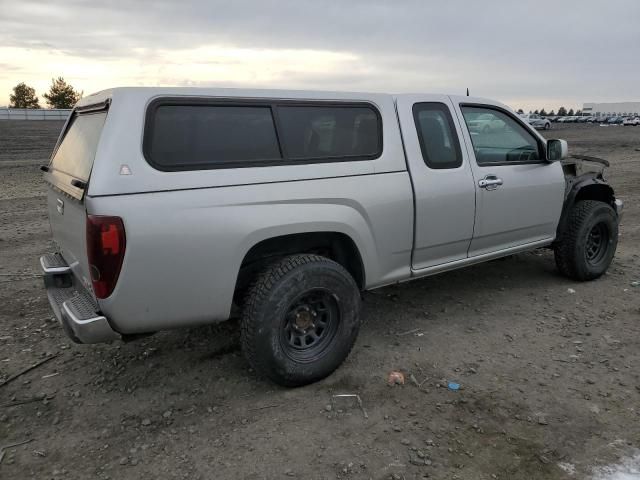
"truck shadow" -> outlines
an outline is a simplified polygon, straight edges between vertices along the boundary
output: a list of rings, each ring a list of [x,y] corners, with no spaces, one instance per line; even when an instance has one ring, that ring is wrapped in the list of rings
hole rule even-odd
[[[507,296],[516,291],[520,294],[539,296],[571,283],[555,272],[552,253],[543,251],[518,255],[495,261],[402,284],[386,287],[363,294],[363,302],[361,339],[355,347],[354,352],[364,343],[364,349],[372,342],[378,348],[386,348],[385,344],[397,341],[397,334],[419,327],[426,333],[430,327],[440,327],[464,322],[472,326],[474,322],[474,314],[483,312],[488,302],[500,296]],[[225,371],[225,376],[262,383],[251,371],[245,362],[240,351],[238,321],[233,320],[209,326],[160,333],[148,338],[124,344],[116,352],[130,368],[141,368],[152,358],[155,363],[164,363],[169,370],[179,363],[211,369],[210,374],[215,377],[219,369]],[[465,311],[461,316],[459,310]]]

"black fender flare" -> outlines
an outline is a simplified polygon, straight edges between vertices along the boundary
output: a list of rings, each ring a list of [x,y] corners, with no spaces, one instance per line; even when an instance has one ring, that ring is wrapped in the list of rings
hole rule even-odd
[[[568,181],[562,210],[556,233],[556,241],[560,238],[566,224],[569,213],[577,201],[588,199],[603,201],[609,204],[615,209],[615,197],[613,188],[598,174],[594,173],[588,173],[574,178],[573,182]]]

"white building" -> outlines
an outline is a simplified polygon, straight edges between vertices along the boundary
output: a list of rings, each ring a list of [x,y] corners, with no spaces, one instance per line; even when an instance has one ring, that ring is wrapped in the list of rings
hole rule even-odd
[[[599,117],[608,116],[640,116],[640,102],[620,102],[616,103],[584,103],[583,110],[582,108],[583,115],[587,115]]]

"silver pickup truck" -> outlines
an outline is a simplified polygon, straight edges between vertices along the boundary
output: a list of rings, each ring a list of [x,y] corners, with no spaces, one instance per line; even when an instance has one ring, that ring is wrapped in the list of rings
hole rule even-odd
[[[349,354],[359,330],[361,292],[542,247],[553,247],[559,271],[577,281],[596,279],[606,271],[615,253],[622,205],[603,177],[603,160],[568,158],[566,141],[546,140],[505,105],[484,99],[439,95],[407,95],[261,90],[167,88],[117,88],[85,97],[78,103],[64,128],[48,165],[42,167],[48,187],[48,211],[57,251],[40,257],[50,304],[67,333],[75,342],[90,343],[132,338],[162,330],[224,321],[239,311],[242,348],[254,369],[281,385],[295,386],[315,381],[333,372]]]

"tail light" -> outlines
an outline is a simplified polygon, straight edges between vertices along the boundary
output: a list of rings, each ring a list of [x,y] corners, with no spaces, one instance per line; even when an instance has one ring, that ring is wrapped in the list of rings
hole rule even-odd
[[[96,297],[102,299],[106,298],[113,292],[119,276],[125,254],[126,242],[124,225],[120,217],[87,215],[86,232],[87,253],[92,284]]]

